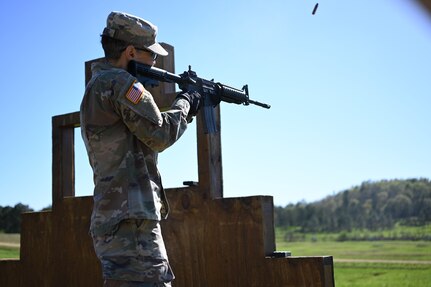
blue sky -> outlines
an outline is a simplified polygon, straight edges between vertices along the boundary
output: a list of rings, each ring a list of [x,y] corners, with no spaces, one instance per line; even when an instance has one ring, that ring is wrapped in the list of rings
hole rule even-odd
[[[0,2],[2,35],[0,50],[2,69],[0,80],[2,108],[0,115],[0,206],[11,205],[20,202],[38,210],[51,204],[51,166],[52,162],[51,123],[52,116],[78,111],[84,89],[84,62],[103,56],[99,38],[110,10],[124,11],[148,19],[159,27],[158,40],[175,46],[176,73],[182,73],[190,64],[199,76],[237,87],[248,84],[252,98],[271,104],[272,108],[267,110],[252,106],[245,107],[223,103],[221,107],[224,192],[226,197],[257,195],[272,195],[276,205],[317,200],[369,180],[421,177],[431,177],[431,123],[429,77],[431,65],[431,19],[415,1],[402,0],[320,1],[316,14],[311,15],[316,2],[303,0],[235,1],[82,1],[15,1]],[[186,180],[197,180],[195,129],[192,124],[189,131],[174,147],[160,154],[160,167],[165,187],[178,187]],[[76,130],[76,195],[91,195],[93,185],[91,172],[78,129]]]

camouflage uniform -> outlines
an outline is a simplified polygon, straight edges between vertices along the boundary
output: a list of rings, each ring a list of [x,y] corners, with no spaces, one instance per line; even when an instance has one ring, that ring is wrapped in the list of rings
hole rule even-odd
[[[157,220],[166,217],[168,210],[167,202],[162,188],[160,176],[157,167],[157,160],[158,152],[162,151],[174,143],[183,133],[187,126],[187,115],[189,108],[189,103],[181,98],[176,100],[169,111],[161,113],[157,107],[150,93],[144,89],[138,103],[134,103],[127,96],[136,85],[140,85],[134,77],[125,70],[113,67],[108,63],[94,63],[92,69],[93,76],[87,86],[81,106],[81,130],[92,168],[94,172],[94,208],[91,224],[91,232],[98,234],[107,234],[123,219],[131,218]]]
[[[103,278],[111,278],[128,282],[123,286],[155,286],[150,284],[145,285],[141,282],[153,283],[169,282],[175,279],[169,263],[161,232],[160,226],[158,221],[150,220],[139,220],[130,219],[121,221],[113,234],[98,236],[93,235],[94,245],[96,249],[103,267]],[[166,284],[157,286],[171,286]],[[129,284],[132,282],[138,282],[134,284]]]
[[[169,147],[178,140],[187,127],[187,118],[190,107],[189,102],[183,98],[177,98],[167,112],[160,112],[151,94],[130,74],[126,70],[115,67],[106,62],[92,64],[92,77],[86,88],[80,111],[82,135],[94,174],[94,204],[91,220],[90,231],[93,237],[95,250],[102,264],[104,278],[130,281],[167,282],[174,278],[168,262],[165,248],[161,235],[159,221],[167,216],[169,209],[157,167],[157,159],[158,153]],[[123,37],[127,27],[123,26]],[[139,262],[135,262],[137,257]]]
[[[95,63],[92,68],[93,76],[87,86],[81,106],[81,128],[82,134],[94,174],[95,187],[94,192],[94,205],[91,221],[90,230],[95,240],[95,247],[100,246],[96,242],[102,237],[112,237],[122,220],[129,219],[144,219],[158,221],[167,216],[168,206],[157,167],[157,154],[171,145],[182,135],[186,128],[189,105],[188,101],[180,98],[175,101],[169,111],[161,113],[158,109],[150,93],[140,86],[137,90],[142,89],[142,95],[138,102],[132,101],[128,95],[132,92],[136,85],[140,85],[134,77],[124,70],[116,68],[107,63]],[[116,275],[104,270],[105,279]],[[169,268],[165,268],[168,273],[172,274]],[[127,243],[123,247],[126,254]]]

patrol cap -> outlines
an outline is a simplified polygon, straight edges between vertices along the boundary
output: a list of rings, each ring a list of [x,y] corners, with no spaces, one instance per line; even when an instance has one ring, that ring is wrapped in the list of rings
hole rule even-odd
[[[150,22],[136,16],[121,12],[114,11],[109,14],[107,18],[107,25],[103,32],[103,35],[116,39],[124,41],[136,47],[136,48],[147,49],[159,55],[164,56],[168,55],[168,52],[156,41],[157,27]]]

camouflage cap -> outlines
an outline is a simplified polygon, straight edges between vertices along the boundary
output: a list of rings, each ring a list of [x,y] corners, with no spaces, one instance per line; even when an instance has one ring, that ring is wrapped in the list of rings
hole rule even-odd
[[[159,55],[164,56],[168,55],[168,52],[156,41],[157,27],[150,22],[136,16],[121,12],[117,12],[113,11],[108,15],[106,27],[103,32],[103,35],[129,43],[137,48],[144,48],[150,50]]]

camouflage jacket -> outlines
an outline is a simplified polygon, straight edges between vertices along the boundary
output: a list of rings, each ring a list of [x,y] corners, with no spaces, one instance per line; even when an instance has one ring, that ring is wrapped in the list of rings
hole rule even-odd
[[[95,234],[109,234],[121,220],[128,218],[159,220],[166,217],[168,212],[168,206],[157,167],[157,154],[167,148],[180,138],[187,126],[187,116],[190,106],[187,100],[181,99],[175,100],[169,111],[161,112],[157,107],[151,94],[143,88],[136,78],[123,69],[116,68],[107,63],[95,63],[92,67],[92,77],[86,88],[80,110],[81,131],[94,175],[94,204],[91,222],[90,231]]]

